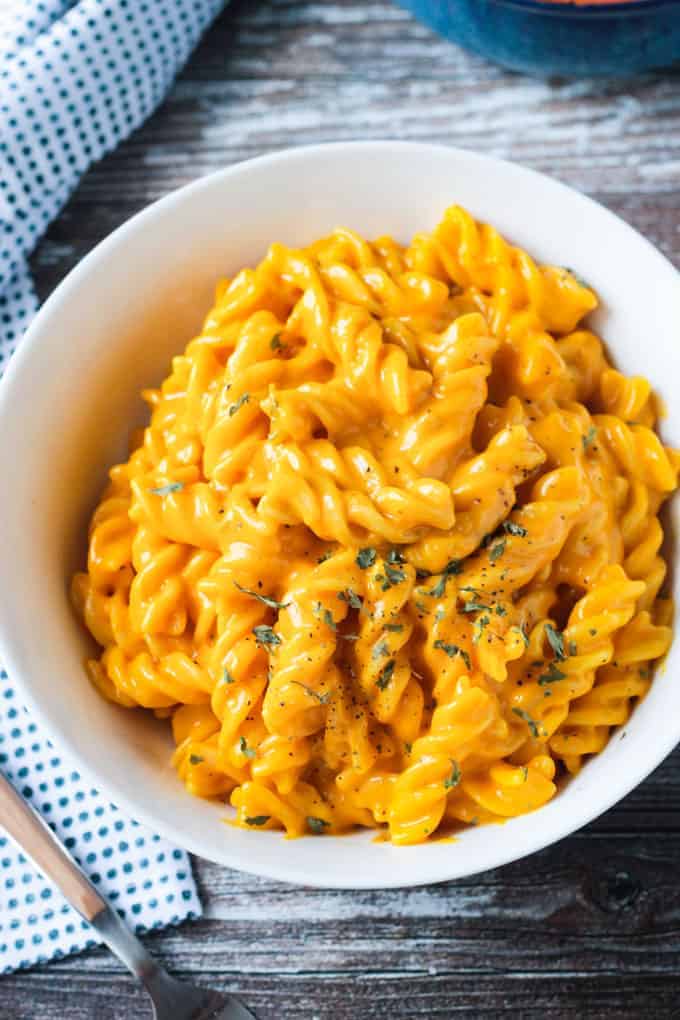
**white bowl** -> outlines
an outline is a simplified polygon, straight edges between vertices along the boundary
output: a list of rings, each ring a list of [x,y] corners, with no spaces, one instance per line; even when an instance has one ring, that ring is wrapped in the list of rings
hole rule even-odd
[[[87,522],[112,463],[124,456],[129,427],[143,419],[140,388],[158,382],[202,321],[218,277],[259,260],[271,240],[302,245],[342,224],[370,237],[389,232],[402,241],[436,224],[447,205],[458,201],[542,260],[571,267],[595,286],[603,302],[594,321],[622,371],[647,375],[667,402],[664,437],[680,446],[680,404],[675,397],[680,376],[680,280],[674,268],[641,236],[602,207],[549,178],[508,163],[464,151],[421,144],[371,142],[301,148],[247,162],[209,176],[166,197],[129,221],[94,249],[53,293],[29,329],[0,386],[0,475],[3,492],[0,538],[0,657],[57,746],[131,815],[196,854],[257,874],[321,887],[364,888],[407,886],[457,878],[509,862],[545,846],[586,824],[634,788],[680,741],[680,685],[673,680],[680,653],[677,642],[647,696],[621,734],[546,806],[529,816],[464,832],[456,842],[399,848],[375,840],[375,832],[285,842],[279,833],[242,831],[225,824],[228,808],[189,796],[171,768],[170,729],[145,715],[111,707],[88,683],[83,664],[89,643],[69,604],[67,589],[71,572],[84,561]]]

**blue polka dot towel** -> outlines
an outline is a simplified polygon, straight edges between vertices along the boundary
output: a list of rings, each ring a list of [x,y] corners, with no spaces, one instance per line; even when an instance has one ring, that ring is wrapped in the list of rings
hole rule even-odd
[[[0,376],[38,304],[26,260],[44,230],[60,209],[90,164],[112,149],[156,108],[205,28],[223,5],[224,0],[9,0],[16,13],[10,21],[2,4],[0,35]],[[187,855],[125,817],[73,769],[32,720],[6,674],[0,670],[0,769],[44,816],[99,889],[115,904],[125,919],[139,930],[157,928],[201,913]],[[61,957],[97,943],[92,930],[9,842],[0,836],[0,973]]]

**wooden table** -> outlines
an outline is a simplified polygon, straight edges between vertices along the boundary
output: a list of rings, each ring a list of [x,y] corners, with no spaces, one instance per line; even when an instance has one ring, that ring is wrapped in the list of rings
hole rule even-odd
[[[178,973],[241,992],[263,1020],[349,1020],[429,1017],[654,1018],[680,1017],[680,817],[680,752],[621,804],[579,834],[520,863],[464,881],[408,891],[354,893],[311,891],[249,877],[197,860],[195,865],[205,909],[204,920],[148,938],[148,944]],[[207,35],[161,109],[136,135],[89,173],[36,252],[32,263],[42,297],[103,237],[144,205],[202,174],[247,157],[289,146],[329,140],[382,137],[441,141],[507,157],[548,172],[588,193],[633,223],[680,266],[680,77],[671,73],[618,81],[541,81],[504,72],[434,36],[388,0],[236,0]],[[109,954],[97,951],[0,981],[1,1020],[127,1020],[148,1015],[143,997]],[[640,342],[653,342],[654,308],[650,308],[650,336]]]

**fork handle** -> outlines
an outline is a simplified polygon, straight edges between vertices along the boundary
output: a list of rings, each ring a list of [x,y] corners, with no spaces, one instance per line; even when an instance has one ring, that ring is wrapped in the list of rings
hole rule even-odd
[[[43,874],[51,879],[78,913],[96,929],[102,939],[129,970],[146,984],[154,980],[162,969],[76,864],[42,817],[15,789],[5,776],[0,773],[0,824]]]
[[[43,873],[55,883],[69,902],[89,923],[108,906],[106,902],[66,851],[45,821],[19,794],[5,777],[0,773],[0,824]]]

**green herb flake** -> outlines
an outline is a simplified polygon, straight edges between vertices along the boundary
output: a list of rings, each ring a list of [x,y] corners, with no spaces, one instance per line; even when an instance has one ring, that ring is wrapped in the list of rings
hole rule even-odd
[[[276,333],[273,337],[270,342],[270,348],[274,351],[284,349],[286,345],[282,343],[281,338],[281,333]]]
[[[572,640],[573,641],[569,641],[568,648],[570,656],[575,656],[578,654],[578,650],[576,642]]]
[[[350,588],[338,593],[338,598],[342,601],[347,603],[352,608],[359,610],[362,608],[362,602],[361,597]]]
[[[172,493],[181,491],[184,487],[184,483],[180,482],[172,482],[162,486],[150,489],[150,493],[159,496],[165,496]]]
[[[460,608],[463,613],[468,613],[490,611],[490,607],[474,600],[470,600],[467,602]]]
[[[448,579],[453,576],[459,575],[463,569],[463,565],[460,560],[455,559],[448,562],[442,572],[437,582],[432,589],[425,591],[424,594],[437,598],[443,597]]]
[[[388,656],[390,653],[390,649],[387,641],[383,640],[375,645],[372,651],[372,659],[376,660],[382,657]]]
[[[288,607],[291,603],[282,603],[269,596],[263,595],[255,591],[242,586],[238,582],[234,581],[235,587],[241,592],[255,599],[270,608],[276,610],[282,610]]]
[[[327,550],[321,555],[317,559],[317,564],[321,564],[327,561],[333,554],[333,550]]]
[[[250,760],[255,759],[257,755],[256,750],[248,745],[245,737],[241,735],[239,743],[239,747],[244,756]]]
[[[307,694],[315,699],[320,705],[324,705],[328,704],[332,696],[332,691],[328,691],[323,694],[321,694],[303,682],[295,680],[291,680],[290,682],[303,688]]]
[[[589,430],[582,438],[583,451],[587,451],[596,438],[597,432],[596,428],[594,425],[589,428]]]
[[[317,601],[314,605],[313,610],[315,615],[327,626],[332,630],[337,632],[337,625],[330,610],[324,607],[322,603]]]
[[[443,650],[448,657],[453,658],[456,656],[460,656],[463,660],[467,668],[470,669],[471,665],[470,657],[466,650],[462,649],[458,645],[446,642],[440,639],[436,639],[433,648]]]
[[[392,548],[388,553],[386,559],[389,564],[405,564],[406,560],[402,553],[398,549]]]
[[[497,603],[495,607],[495,612],[497,616],[502,617],[507,615],[507,610],[501,603]]]
[[[264,815],[257,815],[259,816],[246,817],[245,820],[246,824],[250,826],[263,826],[270,820],[270,816]]]
[[[241,395],[234,404],[229,407],[228,412],[229,417],[233,417],[238,411],[242,406],[250,400],[250,394],[246,392]]]
[[[307,816],[306,821],[308,828],[313,834],[320,835],[324,833],[325,829],[329,827],[330,823],[327,821],[321,818],[313,816]]]
[[[357,565],[362,569],[366,569],[374,565],[377,557],[377,553],[375,548],[366,548],[360,549],[357,555],[356,560]]]
[[[376,680],[376,686],[381,690],[385,690],[388,686],[392,678],[396,664],[395,659],[390,659],[382,669],[379,674]]]
[[[475,631],[472,639],[474,645],[478,644],[486,627],[490,622],[489,616],[486,615],[479,617],[475,623]]]
[[[236,682],[235,679],[228,669],[225,667],[222,674],[221,682],[226,685],[232,684]]]
[[[529,647],[529,638],[522,624],[516,628],[519,632],[525,645],[525,649]]]
[[[444,781],[444,789],[450,789],[455,787],[459,784],[461,777],[461,771],[459,765],[455,760],[451,759],[452,770],[449,776]]]
[[[565,679],[566,674],[559,669],[555,664],[555,662],[551,662],[547,672],[540,675],[538,681],[539,686],[544,686]]]
[[[527,529],[513,521],[509,520],[505,520],[502,525],[503,530],[509,535],[517,537],[526,537],[528,533]]]
[[[257,645],[263,648],[279,646],[282,642],[280,636],[275,633],[270,625],[258,625],[253,628],[253,633],[255,636]]]
[[[396,633],[404,631],[404,625],[401,623],[384,623],[384,629],[389,632],[394,632]]]
[[[490,562],[494,563],[504,554],[506,546],[506,539],[501,539],[490,549],[489,556]]]
[[[526,766],[521,766],[521,769],[523,777],[523,781],[527,783],[528,777],[528,767]]]
[[[406,574],[401,567],[392,565],[385,560],[384,573],[376,576],[376,580],[380,580],[382,590],[386,591],[390,588],[396,586],[406,580]]]
[[[526,723],[532,736],[536,739],[539,737],[539,726],[534,720],[526,711],[519,707],[513,707],[512,712]]]
[[[189,761],[191,765],[198,765],[204,762],[205,759],[201,756],[196,754],[191,754],[189,757]]]
[[[566,658],[563,634],[552,626],[550,623],[545,623],[545,634],[557,660],[562,662]]]

